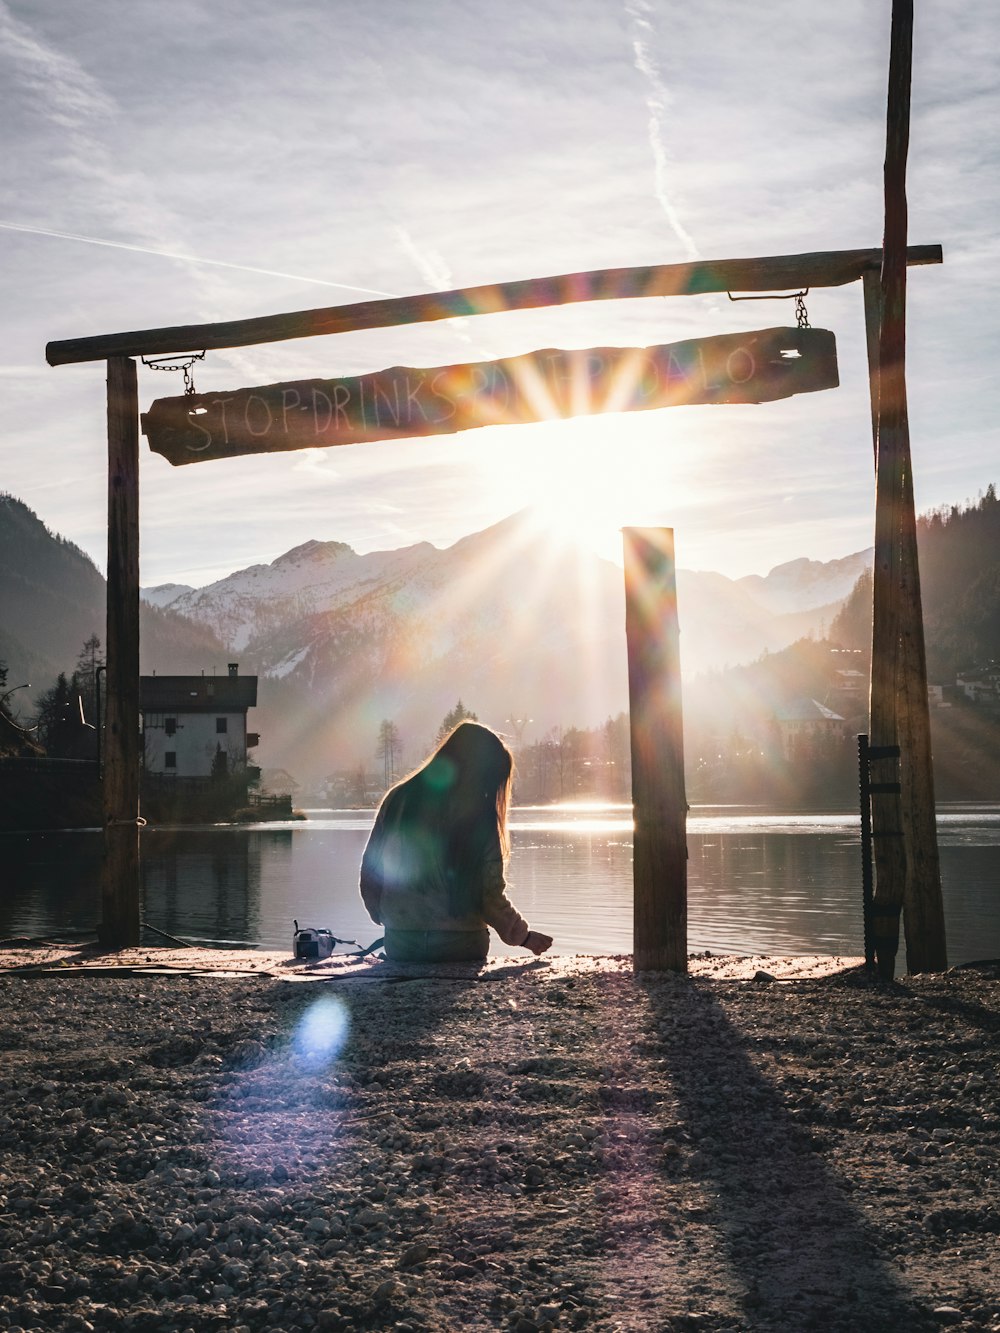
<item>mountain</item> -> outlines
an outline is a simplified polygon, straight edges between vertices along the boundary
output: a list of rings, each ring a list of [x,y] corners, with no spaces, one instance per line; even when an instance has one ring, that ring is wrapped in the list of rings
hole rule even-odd
[[[397,550],[359,554],[340,541],[307,541],[268,563],[239,570],[202,589],[171,583],[142,591],[141,664],[144,672],[174,673],[221,669],[232,659],[261,677],[256,721],[263,738],[256,758],[264,766],[288,768],[306,782],[339,768],[373,763],[378,726],[385,717],[397,723],[407,764],[419,758],[458,699],[493,726],[524,718],[527,736],[540,736],[556,726],[591,725],[628,707],[622,570],[587,549],[551,540],[521,513],[442,549],[425,542]],[[11,495],[0,498],[0,659],[8,661],[10,682],[32,681],[37,695],[62,671],[71,672],[88,635],[104,636],[105,580],[81,549],[51,533],[30,509]],[[809,634],[822,633],[867,557],[864,552],[827,565],[802,559],[780,566],[767,576],[735,580],[706,571],[678,571],[678,592],[684,674],[750,660]],[[22,717],[31,713],[28,691],[19,696]]]
[[[194,589],[189,585],[173,583],[168,583],[154,587],[141,589],[142,600],[153,606],[160,608],[166,607],[184,593],[190,592]]]
[[[802,612],[841,602],[849,593],[863,572],[872,567],[874,554],[873,547],[836,560],[824,562],[801,558],[777,566],[766,576],[750,575],[737,580],[737,586],[764,608],[776,614]]]
[[[84,641],[92,634],[105,639],[106,586],[104,577],[80,547],[52,533],[29,507],[11,495],[0,493],[0,659],[8,664],[8,681],[13,685],[31,681],[32,688],[16,695],[19,716],[30,716],[32,701],[52,684],[60,672],[72,673]],[[144,605],[141,609],[141,666],[144,671],[200,671],[212,664],[225,665],[227,650],[210,628],[167,611]]]
[[[502,728],[510,718],[533,719],[537,734],[558,725],[589,725],[628,707],[622,570],[585,549],[551,541],[522,513],[440,550],[429,544],[360,555],[341,542],[306,542],[265,565],[252,565],[202,589],[182,590],[165,600],[169,609],[216,630],[232,654],[252,661],[261,675],[261,759],[310,776],[372,759],[379,722],[390,717],[400,728],[408,761],[415,760],[432,740],[440,720],[459,698],[484,720]],[[752,658],[824,628],[864,567],[865,552],[827,566],[804,560],[780,566],[765,578],[734,581],[716,573],[679,571],[678,594],[685,674]]]

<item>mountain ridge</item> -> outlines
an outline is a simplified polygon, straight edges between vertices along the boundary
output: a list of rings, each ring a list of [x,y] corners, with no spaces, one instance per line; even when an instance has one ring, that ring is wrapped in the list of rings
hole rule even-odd
[[[344,543],[305,542],[266,565],[250,565],[200,589],[181,592],[168,606],[217,630],[231,651],[251,660],[262,677],[262,702],[278,681],[296,694],[294,725],[276,715],[263,729],[280,747],[293,749],[304,772],[335,766],[323,754],[366,752],[382,718],[394,719],[415,752],[431,742],[439,718],[461,697],[483,720],[501,728],[512,717],[532,717],[540,727],[591,725],[628,707],[622,569],[586,549],[552,541],[520,512],[441,549],[423,541],[400,549],[359,554]],[[771,575],[736,581],[712,571],[678,571],[678,597],[685,675],[750,660],[824,630],[871,556],[859,551],[828,566],[805,558],[775,567]]]
[[[306,540],[268,563],[253,564],[199,589],[178,584],[143,590],[141,669],[185,673],[222,668],[233,660],[260,676],[260,763],[312,776],[371,759],[379,723],[387,717],[398,723],[407,756],[414,759],[431,743],[441,718],[460,696],[484,721],[501,728],[512,718],[532,718],[534,730],[595,724],[628,707],[622,569],[589,551],[552,540],[520,512],[441,549],[423,541],[403,548],[358,554],[346,542]],[[0,515],[0,657],[8,656],[12,680],[31,679],[44,690],[60,671],[70,672],[85,638],[104,634],[104,577],[82,553],[48,532],[38,517],[12,497]],[[678,591],[685,675],[753,659],[825,628],[867,556],[861,552],[828,565],[805,559],[776,567],[768,576],[734,580],[710,571],[678,571]],[[840,598],[807,605],[834,591]]]

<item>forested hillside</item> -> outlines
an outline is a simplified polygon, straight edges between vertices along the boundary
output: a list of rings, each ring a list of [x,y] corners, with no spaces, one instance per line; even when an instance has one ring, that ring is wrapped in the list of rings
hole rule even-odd
[[[856,787],[856,734],[867,730],[867,691],[871,646],[872,575],[865,570],[832,622],[826,639],[804,639],[779,652],[764,655],[751,664],[699,676],[685,692],[686,756],[694,799],[838,802],[854,798]],[[972,704],[954,689],[956,673],[1000,660],[1000,501],[992,484],[977,501],[920,517],[918,535],[929,683],[945,687],[944,706],[931,709],[937,797],[943,800],[1000,800],[1000,701]],[[845,719],[842,741],[827,740],[799,763],[787,762],[777,716],[799,700],[814,701]],[[849,689],[851,671],[861,675]]]
[[[993,483],[975,505],[931,513],[918,524],[929,672],[932,680],[944,681],[952,679],[957,671],[1000,659],[1000,502]]]
[[[60,672],[70,673],[85,642],[93,636],[104,639],[106,617],[104,577],[81,548],[51,532],[30,508],[10,494],[0,494],[0,661],[6,663],[11,684],[31,683],[32,689],[19,699],[22,713],[26,711],[23,699],[37,700],[41,692],[52,686]],[[200,671],[213,664],[225,668],[226,649],[213,632],[172,612],[141,605],[141,654],[143,670],[176,671]]]

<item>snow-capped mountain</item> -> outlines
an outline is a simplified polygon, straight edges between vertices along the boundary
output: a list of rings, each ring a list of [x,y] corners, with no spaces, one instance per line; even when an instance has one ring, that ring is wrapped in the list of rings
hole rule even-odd
[[[863,571],[872,567],[874,552],[873,547],[836,560],[823,562],[800,558],[773,568],[766,576],[750,575],[737,580],[738,586],[763,607],[777,614],[804,611],[843,600],[854,586]]]
[[[178,599],[183,594],[194,590],[190,585],[173,583],[169,583],[153,587],[141,589],[142,600],[151,605],[162,609]]]
[[[281,691],[282,703],[261,726],[266,738],[293,743],[303,770],[330,771],[346,753],[370,755],[380,719],[391,718],[416,751],[432,738],[442,716],[460,698],[484,720],[500,727],[511,717],[537,719],[538,727],[591,725],[627,707],[623,577],[620,568],[580,547],[556,544],[520,513],[442,550],[428,544],[360,555],[342,543],[308,541],[270,562],[240,570],[202,589],[152,590],[161,604],[211,628],[246,665],[262,674],[262,709],[270,691]],[[767,576],[734,581],[714,573],[679,571],[678,593],[684,673],[745,661],[823,628],[864,567],[867,552],[825,565],[803,559],[779,567]]]

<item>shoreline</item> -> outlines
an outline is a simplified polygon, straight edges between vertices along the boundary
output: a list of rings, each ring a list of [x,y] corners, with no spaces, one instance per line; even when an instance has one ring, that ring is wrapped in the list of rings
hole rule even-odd
[[[150,968],[181,973],[207,973],[272,976],[289,980],[330,980],[398,973],[404,976],[429,970],[435,975],[485,976],[503,966],[540,963],[556,973],[578,970],[633,974],[631,954],[544,954],[537,960],[525,951],[512,955],[491,955],[483,965],[396,965],[372,955],[360,960],[345,952],[317,961],[295,959],[288,950],[254,948],[145,945],[119,950],[107,949],[89,939],[78,944],[19,937],[0,941],[0,976],[24,971],[135,972]],[[777,980],[816,978],[862,968],[864,959],[852,956],[808,954],[801,955],[717,954],[707,950],[688,955],[688,975],[723,980],[750,980],[761,970]]]
[[[660,1330],[1000,1330],[999,1204],[1000,1128],[995,1086],[1000,997],[996,965],[875,983],[850,959],[695,956],[686,975],[633,975],[630,956],[496,957],[481,968],[296,961],[286,953],[148,948],[118,953],[0,948],[0,1328],[252,1333],[365,1329]]]

